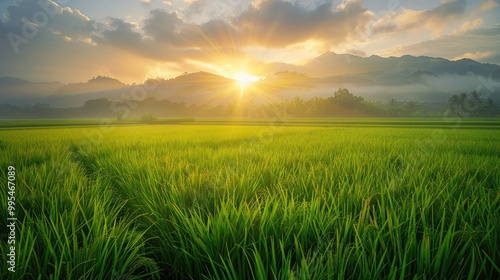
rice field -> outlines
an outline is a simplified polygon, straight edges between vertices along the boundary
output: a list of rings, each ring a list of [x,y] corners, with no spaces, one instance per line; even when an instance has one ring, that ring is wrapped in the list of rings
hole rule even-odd
[[[9,165],[15,168],[15,215],[17,219],[15,237],[15,272],[8,271],[9,245],[4,241],[1,250],[1,279],[500,279],[500,129],[493,127],[433,127],[323,125],[312,126],[305,123],[293,126],[193,123],[189,125],[171,124],[110,126],[38,127],[0,130],[0,179],[2,185],[0,219],[7,224]],[[0,233],[6,242],[9,229],[3,225]]]

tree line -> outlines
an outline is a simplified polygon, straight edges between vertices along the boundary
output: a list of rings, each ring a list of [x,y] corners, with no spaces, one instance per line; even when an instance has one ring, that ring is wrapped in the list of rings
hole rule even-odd
[[[284,101],[280,103],[262,104],[256,104],[251,97],[241,100],[235,100],[228,107],[228,113],[233,116],[250,117],[267,117],[272,116],[276,111],[294,117],[383,117],[409,117],[453,115],[460,117],[492,117],[499,116],[499,108],[492,98],[482,98],[481,94],[476,91],[467,94],[465,93],[453,95],[449,100],[448,104],[410,101],[398,101],[392,98],[386,102],[380,102],[364,99],[364,98],[353,94],[347,89],[341,88],[328,98],[316,97],[308,100],[298,97]]]
[[[473,117],[495,117],[500,116],[498,104],[490,97],[486,98],[476,91],[454,95],[450,97],[448,103],[433,103],[409,101],[398,101],[392,98],[386,102],[371,101],[355,95],[345,88],[341,88],[328,98],[316,97],[306,100],[300,96],[277,103],[260,104],[254,101],[251,96],[236,99],[226,106],[208,106],[171,102],[167,100],[158,100],[152,97],[140,102],[137,102],[126,117],[144,119],[146,115],[150,119],[161,117],[272,117],[278,114],[294,117],[410,117],[431,116],[438,117],[444,115],[464,118]],[[106,98],[87,100],[82,107],[62,108],[55,108],[45,104],[38,104],[31,106],[18,107],[7,104],[0,104],[0,118],[115,118],[120,121],[124,116],[123,112],[118,112],[111,108],[118,107]]]

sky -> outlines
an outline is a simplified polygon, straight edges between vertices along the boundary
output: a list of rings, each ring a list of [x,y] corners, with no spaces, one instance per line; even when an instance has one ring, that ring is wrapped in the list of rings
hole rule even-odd
[[[406,0],[337,0],[333,1],[309,0],[100,0],[1,0],[0,5],[0,76],[11,76],[33,81],[83,82],[99,75],[109,76],[130,84],[142,82],[149,78],[172,78],[185,72],[206,71],[229,77],[244,73],[258,76],[267,75],[275,63],[301,64],[328,51],[365,56],[377,55],[385,57],[407,55],[441,57],[453,60],[468,58],[487,63],[500,64],[500,0],[432,0],[428,1]]]

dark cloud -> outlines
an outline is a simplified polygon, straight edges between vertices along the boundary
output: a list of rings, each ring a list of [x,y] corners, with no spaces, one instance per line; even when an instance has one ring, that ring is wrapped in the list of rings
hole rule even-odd
[[[130,29],[130,25],[120,20],[112,20],[113,27],[121,33],[113,38],[120,48],[112,48],[105,44],[106,39],[96,33],[105,25],[94,22],[77,10],[59,6],[56,2],[49,0],[42,1],[18,0],[13,6],[9,7],[3,21],[0,24],[0,62],[0,76],[14,76],[36,81],[44,80],[77,81],[85,80],[97,74],[106,74],[119,73],[123,77],[137,76],[138,68],[144,73],[144,64],[138,64],[136,59],[132,57],[127,57],[122,48],[132,42],[124,38],[132,38],[136,41],[140,41],[140,36],[136,36],[132,33],[127,33]],[[121,35],[122,40],[118,41]]]
[[[140,33],[133,30],[134,26],[132,24],[116,18],[112,18],[109,25],[111,29],[102,32],[103,37],[106,41],[111,43],[117,46],[126,48],[137,49],[144,47],[143,42],[143,37]]]
[[[311,39],[319,40],[328,42],[333,45],[339,44],[351,38],[356,37],[363,31],[364,25],[370,20],[371,15],[363,6],[361,1],[348,1],[339,9],[333,10],[331,3],[327,2],[320,5],[314,9],[310,9],[284,1],[264,1],[256,7],[253,6],[238,17],[235,22],[243,36],[251,43],[264,46],[275,47],[284,47]]]
[[[180,55],[189,55],[198,58],[214,53],[220,54],[241,55],[244,47],[257,45],[281,48],[312,39],[334,45],[339,44],[357,36],[370,18],[370,14],[362,5],[362,1],[353,0],[345,2],[340,8],[332,7],[331,3],[327,2],[313,8],[280,0],[271,0],[263,1],[258,5],[249,6],[247,10],[230,20],[213,19],[201,24],[189,23],[185,21],[176,13],[170,13],[163,10],[152,10],[140,27],[121,19],[113,18],[107,23],[95,23],[77,10],[62,7],[52,0],[48,0],[43,8],[33,1],[21,0],[9,8],[6,21],[1,23],[1,32],[5,35],[13,32],[22,36],[23,26],[29,26],[24,29],[36,28],[38,33],[52,33],[39,36],[41,40],[56,42],[63,40],[75,42],[79,41],[91,44],[97,49],[101,46],[112,46],[140,56],[152,59],[179,61],[185,58]],[[26,22],[26,18],[40,17],[41,13],[49,14],[46,26],[39,26],[35,23]],[[228,1],[225,6],[238,5],[244,2]],[[196,1],[193,5],[199,5],[208,1]],[[16,45],[21,48],[23,43]]]
[[[189,59],[204,57],[213,58],[213,56],[243,56],[242,50],[249,46],[260,46],[281,48],[311,40],[319,41],[330,46],[340,44],[357,37],[362,33],[365,24],[370,20],[371,14],[362,5],[362,1],[351,0],[346,2],[340,7],[332,7],[332,3],[323,3],[313,9],[288,2],[279,0],[268,0],[254,6],[250,6],[246,11],[228,21],[221,19],[213,19],[202,24],[188,23],[181,18],[175,13],[169,13],[163,10],[153,10],[140,29],[122,20],[114,19],[102,34],[102,38],[106,42],[150,58],[179,61],[184,58]],[[203,2],[199,0],[192,5]],[[184,57],[179,54],[188,55]]]
[[[217,19],[212,20],[200,25],[185,22],[175,13],[168,13],[163,10],[154,10],[150,13],[150,17],[144,21],[144,26],[142,29],[149,39],[158,44],[164,44],[176,48],[225,48],[238,46],[239,42],[239,32],[227,22],[223,20]]]
[[[9,31],[25,37],[31,37],[25,35],[36,29],[37,31],[51,30],[59,35],[75,37],[90,36],[95,31],[94,22],[77,10],[66,7],[64,8],[60,6],[52,0],[30,1],[25,0],[23,1],[17,1],[7,9],[6,20],[2,26]],[[27,29],[27,25],[32,27]]]
[[[184,57],[178,55],[172,46],[170,40],[166,40],[165,35],[168,32],[161,33],[150,26],[148,32],[144,32],[149,35],[147,37],[142,33],[132,24],[119,19],[113,18],[109,24],[106,30],[101,32],[101,36],[95,39],[100,45],[111,45],[113,48],[125,50],[134,55],[143,57],[149,59],[171,61],[180,61],[184,59]],[[170,36],[169,39],[173,39]]]
[[[241,40],[239,31],[235,28],[225,21],[215,19],[201,25],[190,25],[185,28],[181,34],[184,46],[204,48],[238,48],[243,47]]]
[[[148,35],[160,41],[165,41],[176,42],[178,39],[178,32],[184,23],[182,19],[175,13],[169,13],[163,10],[156,9],[150,12],[150,17],[145,20],[143,29],[146,35]]]
[[[215,56],[219,56],[223,55],[228,56],[241,55],[237,42],[238,32],[226,22],[221,20],[213,20],[201,25],[191,24],[185,22],[174,13],[168,13],[162,10],[155,10],[150,13],[150,17],[144,21],[144,26],[139,31],[136,26],[119,19],[112,19],[106,30],[101,32],[101,36],[95,40],[102,44],[109,44],[115,47],[123,49],[137,55],[152,59],[175,62],[181,62],[187,59],[208,60],[213,60]]]

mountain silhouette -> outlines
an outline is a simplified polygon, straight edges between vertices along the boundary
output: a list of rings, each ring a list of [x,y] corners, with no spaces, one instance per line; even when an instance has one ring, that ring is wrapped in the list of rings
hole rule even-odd
[[[297,67],[296,71],[302,72],[312,76],[323,77],[353,75],[366,78],[380,84],[387,83],[396,83],[418,71],[426,71],[438,75],[449,74],[466,75],[469,73],[486,77],[500,69],[500,65],[480,63],[470,59],[463,59],[455,61],[451,61],[443,58],[438,58],[423,56],[416,57],[409,55],[405,55],[401,57],[391,57],[385,58],[378,56],[363,57],[347,54],[338,54],[331,52],[327,52],[313,59],[302,65]]]
[[[337,54],[333,52],[327,52],[300,65],[281,63],[270,64],[268,68],[273,70],[258,81],[248,85],[244,90],[236,80],[207,72],[186,73],[171,79],[158,78],[150,79],[139,85],[127,85],[114,78],[98,76],[84,82],[65,84],[57,82],[32,82],[13,77],[0,77],[0,103],[6,103],[15,105],[45,103],[56,106],[80,106],[87,100],[105,98],[109,100],[144,99],[151,98],[202,105],[214,105],[227,104],[244,94],[266,103],[297,96],[308,98],[316,96],[323,97],[329,96],[339,88],[348,88],[353,92],[368,99],[383,100],[390,98],[436,102],[444,102],[453,94],[475,90],[478,86],[487,82],[490,96],[499,101],[500,65],[481,63],[468,59],[453,61],[447,59],[421,56],[382,57],[378,56],[362,57],[349,54]]]
[[[54,95],[71,95],[76,94],[87,93],[117,89],[123,88],[127,86],[118,80],[113,78],[101,76],[97,76],[84,83],[72,83],[61,87],[54,91]]]
[[[0,103],[8,103],[21,105],[28,104],[33,104],[44,101],[44,97],[51,95],[54,91],[64,85],[58,82],[32,82],[18,78],[12,77],[0,77]]]

